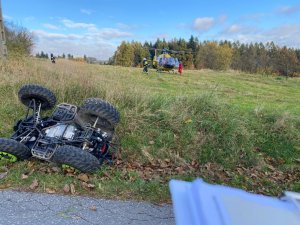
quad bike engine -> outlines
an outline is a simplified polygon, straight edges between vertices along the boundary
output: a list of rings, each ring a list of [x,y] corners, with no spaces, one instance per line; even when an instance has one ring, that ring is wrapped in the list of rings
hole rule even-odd
[[[72,140],[75,135],[76,130],[77,130],[75,126],[71,125],[63,124],[58,124],[56,125],[51,127],[44,130],[45,133],[47,137],[56,138],[60,139],[60,138],[68,140]]]

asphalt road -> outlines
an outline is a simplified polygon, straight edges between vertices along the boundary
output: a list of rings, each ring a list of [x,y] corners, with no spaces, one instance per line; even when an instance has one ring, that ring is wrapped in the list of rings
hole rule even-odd
[[[0,191],[0,225],[29,225],[37,224],[50,225],[57,224],[61,225],[68,224],[75,224],[120,225],[128,224],[133,225],[175,225],[175,221],[171,205],[164,205],[160,206],[149,203],[142,202],[124,201],[105,200],[87,197],[55,195],[39,193],[28,193],[12,191]]]

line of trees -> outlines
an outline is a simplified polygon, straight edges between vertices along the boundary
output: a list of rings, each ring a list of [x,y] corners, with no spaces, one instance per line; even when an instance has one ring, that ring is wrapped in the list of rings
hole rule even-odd
[[[142,43],[134,41],[130,42],[122,42],[114,54],[109,60],[109,64],[131,67],[141,66],[142,58],[147,58],[152,60],[154,56],[154,52],[153,48],[160,49],[166,48],[170,50],[179,51],[182,53],[171,54],[172,56],[177,58],[182,61],[185,68],[190,69],[203,69],[205,68],[217,70],[223,70],[232,69],[247,72],[254,73],[275,74],[289,76],[300,76],[300,50],[286,47],[287,46],[281,47],[271,42],[263,44],[264,43],[253,43],[247,44],[238,42],[222,41],[207,41],[201,42],[195,37],[192,35],[188,41],[181,38],[169,41],[158,39],[154,44],[146,42]]]
[[[49,53],[45,53],[42,51],[37,53],[36,53],[35,57],[38,58],[43,58],[48,59],[50,58],[48,54]],[[66,58],[71,60],[75,58],[74,57],[72,54],[67,54],[67,55],[64,53],[61,55],[54,56],[57,58],[61,58],[65,59]],[[86,59],[86,57],[84,54],[84,59]]]
[[[93,64],[107,64],[107,61],[102,61],[98,60],[94,57],[88,57],[88,56],[84,54],[83,57],[77,56],[75,56],[69,53],[67,54],[63,53],[60,55],[55,55],[53,56],[57,59],[66,59],[79,62]],[[50,59],[49,54],[44,52],[45,51],[41,51],[41,52],[36,53],[35,57],[37,58]]]
[[[36,53],[35,57],[36,55],[36,58],[42,58],[49,59],[49,57],[48,53],[45,53],[42,51],[39,53],[40,52]]]

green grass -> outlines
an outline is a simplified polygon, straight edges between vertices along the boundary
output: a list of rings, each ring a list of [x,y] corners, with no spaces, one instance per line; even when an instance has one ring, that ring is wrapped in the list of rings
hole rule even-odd
[[[156,201],[170,201],[168,190],[168,181],[173,178],[191,180],[197,177],[202,177],[210,182],[228,184],[256,192],[275,195],[285,189],[299,190],[299,182],[297,161],[300,157],[300,78],[278,79],[278,77],[240,73],[235,71],[219,72],[207,70],[195,71],[184,71],[183,76],[165,73],[157,73],[151,69],[149,75],[142,74],[141,69],[82,64],[60,59],[55,66],[47,61],[33,59],[26,61],[8,61],[1,65],[0,74],[0,135],[8,137],[12,134],[12,125],[25,114],[25,107],[18,101],[17,92],[24,83],[38,83],[46,86],[55,92],[59,102],[66,102],[79,105],[87,97],[99,97],[107,100],[117,107],[121,114],[121,121],[117,128],[117,132],[121,139],[121,152],[122,166],[105,167],[90,178],[96,189],[88,191],[81,188],[78,179],[66,176],[63,172],[49,174],[35,170],[27,180],[20,179],[23,171],[27,170],[27,162],[21,162],[10,166],[9,175],[0,181],[0,183],[9,184],[14,188],[27,189],[34,178],[60,193],[64,183],[75,183],[78,193],[111,198],[119,198]],[[166,160],[169,164],[166,170],[157,160]],[[149,166],[153,171],[146,179],[143,175]],[[253,172],[259,174],[257,179],[249,178]],[[271,165],[276,171],[265,173]],[[282,177],[286,182],[280,182],[273,177]],[[190,167],[196,161],[201,167]],[[103,178],[103,172],[109,173],[109,177]],[[130,165],[135,163],[140,164],[133,169]],[[245,174],[238,173],[241,167]],[[43,191],[43,185],[37,189]],[[291,177],[284,178],[289,173]],[[207,165],[213,165],[212,169]]]

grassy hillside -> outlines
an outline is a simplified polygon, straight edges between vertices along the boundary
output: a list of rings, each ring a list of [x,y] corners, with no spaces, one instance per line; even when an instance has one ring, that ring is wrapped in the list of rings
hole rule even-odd
[[[114,198],[131,198],[143,200],[162,201],[169,201],[167,182],[172,178],[191,180],[199,176],[211,182],[222,183],[239,187],[255,192],[276,195],[284,189],[300,191],[300,79],[282,79],[278,77],[246,74],[233,71],[217,72],[208,70],[194,71],[184,71],[182,78],[176,74],[160,73],[151,70],[149,75],[141,74],[141,69],[82,64],[60,59],[55,65],[47,61],[33,59],[26,61],[13,61],[1,62],[0,73],[0,135],[8,137],[12,132],[12,126],[16,120],[24,115],[25,109],[18,100],[17,91],[24,83],[35,83],[44,85],[55,92],[59,102],[66,102],[80,105],[85,98],[96,97],[106,99],[117,107],[121,114],[121,121],[117,129],[121,142],[119,158],[113,166],[105,166],[97,173],[89,176],[89,182],[95,187],[85,188],[76,174],[72,176],[64,171],[53,169],[53,165],[35,160],[9,165],[8,177],[0,180],[0,187],[9,187],[27,189],[35,178],[39,181],[38,191],[53,190],[61,193],[65,184],[74,184],[78,193]],[[31,174],[27,179],[21,179],[22,174]]]

